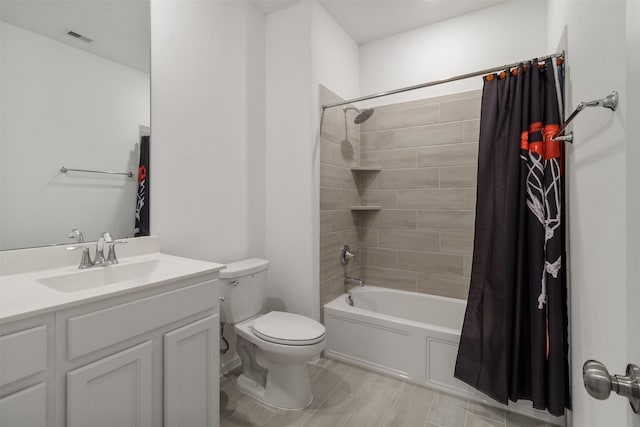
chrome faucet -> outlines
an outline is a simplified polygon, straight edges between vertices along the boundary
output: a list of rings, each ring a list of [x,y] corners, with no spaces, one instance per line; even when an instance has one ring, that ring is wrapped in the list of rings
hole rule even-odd
[[[362,287],[364,286],[364,282],[363,279],[349,276],[345,276],[344,280],[344,284],[347,285],[353,285],[357,286]]]
[[[99,237],[96,244],[96,254],[94,260],[94,265],[101,266],[109,265],[105,259],[104,250],[104,244],[113,243],[113,240],[109,232],[103,232]]]
[[[69,238],[73,239],[77,239],[77,242],[80,243],[84,243],[85,241],[83,234],[79,229],[75,228],[69,232],[68,237]]]
[[[78,266],[79,269],[86,269],[95,266],[107,266],[113,264],[117,264],[118,262],[115,252],[115,245],[125,243],[127,242],[115,242],[109,232],[103,232],[99,237],[96,243],[96,251],[94,259],[91,258],[89,246],[85,245],[82,245],[67,247],[67,250],[75,250],[82,249],[82,257],[79,265]],[[71,232],[78,237],[79,242],[84,242],[84,238],[79,230],[75,229]],[[105,260],[104,249],[104,244],[110,244],[107,258]],[[74,234],[77,230],[78,234]]]

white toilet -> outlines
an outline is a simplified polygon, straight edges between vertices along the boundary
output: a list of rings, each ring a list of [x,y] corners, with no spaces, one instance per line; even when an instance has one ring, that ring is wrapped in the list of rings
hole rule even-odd
[[[310,318],[296,314],[276,311],[263,314],[266,277],[269,261],[255,258],[227,264],[227,268],[220,271],[221,293],[224,299],[221,305],[221,320],[228,324],[234,324],[234,330],[237,335],[237,351],[242,361],[243,373],[238,379],[237,386],[242,391],[269,405],[282,409],[294,410],[306,408],[313,400],[308,370],[305,362],[318,356],[325,346],[326,329],[323,325]]]

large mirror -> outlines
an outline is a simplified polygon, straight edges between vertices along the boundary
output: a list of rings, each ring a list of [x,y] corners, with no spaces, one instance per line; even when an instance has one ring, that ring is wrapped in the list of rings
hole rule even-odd
[[[1,109],[0,114],[0,246],[2,250],[70,243],[69,230],[80,229],[87,241],[96,240],[100,232],[107,231],[115,238],[136,236],[136,210],[140,208],[138,174],[141,150],[146,158],[150,119],[150,25],[149,0],[78,0],[68,1],[46,0],[0,0],[0,80]],[[76,171],[71,169],[118,172],[123,174],[111,174]],[[62,166],[70,170],[61,173]]]

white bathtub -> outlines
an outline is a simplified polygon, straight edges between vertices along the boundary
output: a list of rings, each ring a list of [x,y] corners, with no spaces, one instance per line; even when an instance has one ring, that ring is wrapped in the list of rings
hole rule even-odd
[[[366,286],[350,291],[354,304],[353,308],[347,303],[348,295],[342,295],[324,306],[324,319],[327,330],[327,343],[324,351],[326,356],[354,364],[417,384],[459,395],[468,393],[468,386],[453,378],[453,373],[466,302],[462,300],[389,289]]]
[[[530,402],[522,401],[505,406],[490,399],[453,377],[466,301],[450,298],[369,286],[354,288],[350,293],[354,306],[348,304],[349,295],[345,294],[324,305],[324,320],[327,331],[327,339],[324,353],[326,357],[345,362],[447,393],[537,418],[553,424],[564,425],[564,417],[556,418],[545,412],[533,409]]]

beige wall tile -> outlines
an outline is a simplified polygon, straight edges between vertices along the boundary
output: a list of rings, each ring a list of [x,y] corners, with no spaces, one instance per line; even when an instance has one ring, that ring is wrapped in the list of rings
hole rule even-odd
[[[367,231],[374,228],[416,229],[417,223],[417,215],[415,210],[384,210],[376,212],[360,212],[360,218],[362,230]]]
[[[427,146],[462,143],[463,139],[463,122],[452,122],[416,127],[404,128],[397,131],[397,144],[398,148],[402,148]]]
[[[464,166],[444,167],[440,168],[440,188],[460,188],[471,187],[475,188],[477,180],[477,165],[468,165]]]
[[[432,252],[440,252],[439,241],[439,232],[424,231],[384,230],[379,230],[378,246],[386,248]]]
[[[340,275],[333,278],[325,282],[321,283],[320,288],[320,304],[323,305],[331,301],[341,295],[345,292],[344,282],[344,276]]]
[[[320,214],[320,234],[323,235],[332,232],[331,216],[331,212],[325,211],[321,211]]]
[[[419,273],[418,286],[418,292],[435,295],[444,296],[466,300],[468,296],[469,284],[469,278],[467,277],[448,275],[441,275],[425,273]]]
[[[460,189],[417,189],[413,190],[398,190],[398,208],[403,209],[424,209],[447,210],[445,209],[457,210],[462,209],[464,204],[463,195],[463,191]]]
[[[478,145],[474,143],[465,143],[463,144],[458,144],[427,147],[417,149],[418,167],[450,166],[469,165],[477,164],[477,155]]]
[[[358,152],[354,151],[350,143],[346,142],[335,144],[327,140],[321,139],[320,144],[320,163],[346,167],[354,167],[358,166]]]
[[[357,205],[359,202],[357,191],[353,190],[349,190],[329,188],[320,188],[320,210],[340,210],[347,209],[351,206]]]
[[[335,166],[324,164],[320,164],[320,187],[339,188],[356,190],[356,185],[352,174],[349,168]]]
[[[472,255],[473,251],[473,245],[474,237],[473,233],[441,232],[440,242],[441,252],[447,254],[468,255]]]
[[[479,142],[479,137],[480,119],[475,119],[473,120],[465,120],[463,126],[463,142]]]
[[[416,149],[404,149],[402,150],[377,151],[360,153],[360,166],[371,166],[380,167],[384,169],[391,169],[416,168]]]
[[[360,125],[361,132],[370,132],[378,130],[378,117],[379,113],[378,113],[377,109],[371,117]]]
[[[472,256],[464,256],[464,266],[463,264],[464,269],[463,274],[466,278],[471,276],[472,266]]]
[[[429,273],[442,274],[449,274],[462,276],[463,272],[463,257],[455,255],[448,255],[409,251],[398,251],[398,268],[406,270]]]
[[[339,123],[344,120],[344,116],[342,111],[342,107],[334,107],[330,108],[324,109],[321,119],[322,121],[329,120],[335,123]],[[321,103],[324,104],[332,103],[338,101],[326,100],[321,98]]]
[[[383,209],[397,209],[398,205],[397,198],[397,192],[389,190],[368,190],[361,193],[360,198],[360,203],[364,206],[373,206],[377,205],[382,206]]]
[[[473,232],[474,228],[475,214],[473,211],[436,211],[420,210],[418,213],[418,229],[424,229],[446,231]]]
[[[335,122],[326,118],[322,120],[320,133],[320,137],[334,143],[339,143],[346,138],[345,130],[344,121],[337,121]]]
[[[369,132],[361,134],[361,151],[374,151],[394,149],[396,148],[396,139],[394,131],[385,131],[383,132]]]
[[[387,287],[389,288],[416,291],[417,289],[417,273],[413,271],[408,271],[393,269],[389,269],[367,266],[363,266],[362,271],[363,279],[367,285]]]
[[[435,103],[409,107],[401,106],[377,111],[378,117],[378,129],[392,129],[438,123],[439,115],[439,104]]]
[[[345,271],[338,258],[339,257],[329,256],[331,257],[322,258],[320,261],[320,283],[323,283],[336,277],[337,276],[343,276]]]
[[[380,172],[370,172],[358,171],[353,173],[354,179],[356,179],[358,183],[358,189],[360,193],[362,193],[368,190],[377,190],[379,187],[379,176]]]
[[[361,248],[361,266],[372,266],[384,268],[397,268],[397,251],[393,249],[365,248]]]
[[[366,231],[360,230],[359,232],[360,240],[359,240],[361,248],[370,247],[378,247],[378,237],[379,231],[376,229],[372,230]]]
[[[350,169],[345,167],[321,164],[320,165],[320,187],[343,188],[351,190],[357,190],[356,183]]]
[[[438,168],[422,168],[418,169],[383,170],[379,174],[378,180],[380,188],[385,189],[398,189],[421,188],[437,188],[439,184],[439,173]]]
[[[473,189],[465,189],[464,192],[464,206],[465,210],[475,210],[476,208],[476,188],[471,188]]]
[[[340,210],[331,212],[332,231],[355,230],[357,229],[357,212],[355,215],[352,211],[348,210]]]
[[[450,101],[447,101],[440,103],[440,122],[445,122],[465,120],[476,119],[480,117],[481,97],[471,97],[473,98],[468,98]]]

